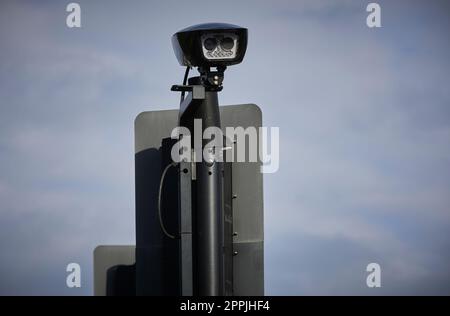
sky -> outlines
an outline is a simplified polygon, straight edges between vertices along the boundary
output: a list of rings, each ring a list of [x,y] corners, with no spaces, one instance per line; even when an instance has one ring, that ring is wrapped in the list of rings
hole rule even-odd
[[[248,49],[243,63],[227,68],[220,104],[256,103],[263,110],[263,125],[280,128],[280,170],[264,176],[265,255],[265,291],[267,295],[384,295],[450,294],[450,40],[450,7],[447,1],[377,1],[381,7],[381,28],[367,28],[366,0],[255,1],[77,1],[81,7],[81,28],[67,28],[66,23],[68,1],[22,1],[2,0],[0,7],[0,295],[93,295],[92,251],[99,244],[134,244],[134,119],[140,112],[178,108],[179,95],[170,91],[170,85],[180,83],[184,70],[178,64],[171,48],[170,35],[185,27],[204,22],[227,22],[249,28]],[[82,273],[82,288],[66,288],[66,265],[72,262],[80,263]],[[381,288],[368,288],[366,267],[371,261],[381,265]]]

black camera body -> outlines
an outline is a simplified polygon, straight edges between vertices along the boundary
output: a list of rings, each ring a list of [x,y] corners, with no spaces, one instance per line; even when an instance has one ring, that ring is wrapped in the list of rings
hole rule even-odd
[[[172,43],[175,54],[181,66],[200,67],[217,67],[233,65],[242,62],[246,51],[248,31],[247,29],[236,25],[221,23],[208,23],[204,24],[200,24],[188,27],[176,33],[172,37]]]

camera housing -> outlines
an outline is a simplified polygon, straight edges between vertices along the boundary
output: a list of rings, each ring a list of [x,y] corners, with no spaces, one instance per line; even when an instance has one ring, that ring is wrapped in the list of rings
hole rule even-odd
[[[216,67],[233,65],[242,62],[247,48],[247,39],[248,33],[247,29],[236,25],[221,23],[206,23],[188,27],[176,33],[172,37],[172,43],[175,54],[181,66],[200,67]]]

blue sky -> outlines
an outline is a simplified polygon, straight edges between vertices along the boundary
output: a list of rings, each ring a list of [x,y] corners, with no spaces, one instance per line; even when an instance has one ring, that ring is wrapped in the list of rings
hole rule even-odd
[[[238,24],[249,28],[249,44],[244,63],[227,69],[223,91],[220,95],[220,104],[256,103],[262,108],[264,125],[280,127],[280,168],[277,173],[264,175],[265,205],[265,252],[266,294],[306,295],[317,294],[450,294],[450,91],[449,87],[450,45],[448,34],[450,24],[449,5],[444,1],[378,1],[382,9],[382,29],[370,29],[365,25],[367,1],[226,1],[161,1],[79,1],[82,11],[82,29],[70,29],[65,26],[67,1],[1,1],[0,7],[0,294],[92,294],[92,251],[98,244],[134,244],[134,177],[133,120],[142,111],[176,108],[179,96],[168,89],[180,81],[184,72],[173,55],[170,38],[173,33],[192,24],[216,21]],[[377,261],[382,267],[382,288],[370,289],[365,286],[366,264]],[[82,289],[67,289],[65,267],[70,262],[79,262],[82,268]]]

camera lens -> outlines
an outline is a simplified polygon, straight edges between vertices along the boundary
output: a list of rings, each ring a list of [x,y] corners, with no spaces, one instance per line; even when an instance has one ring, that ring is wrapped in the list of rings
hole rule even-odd
[[[234,40],[230,37],[225,37],[221,40],[220,45],[224,50],[231,50],[234,46]]]
[[[215,49],[217,46],[217,40],[214,38],[210,38],[212,37],[205,39],[203,44],[206,49],[210,51]]]

